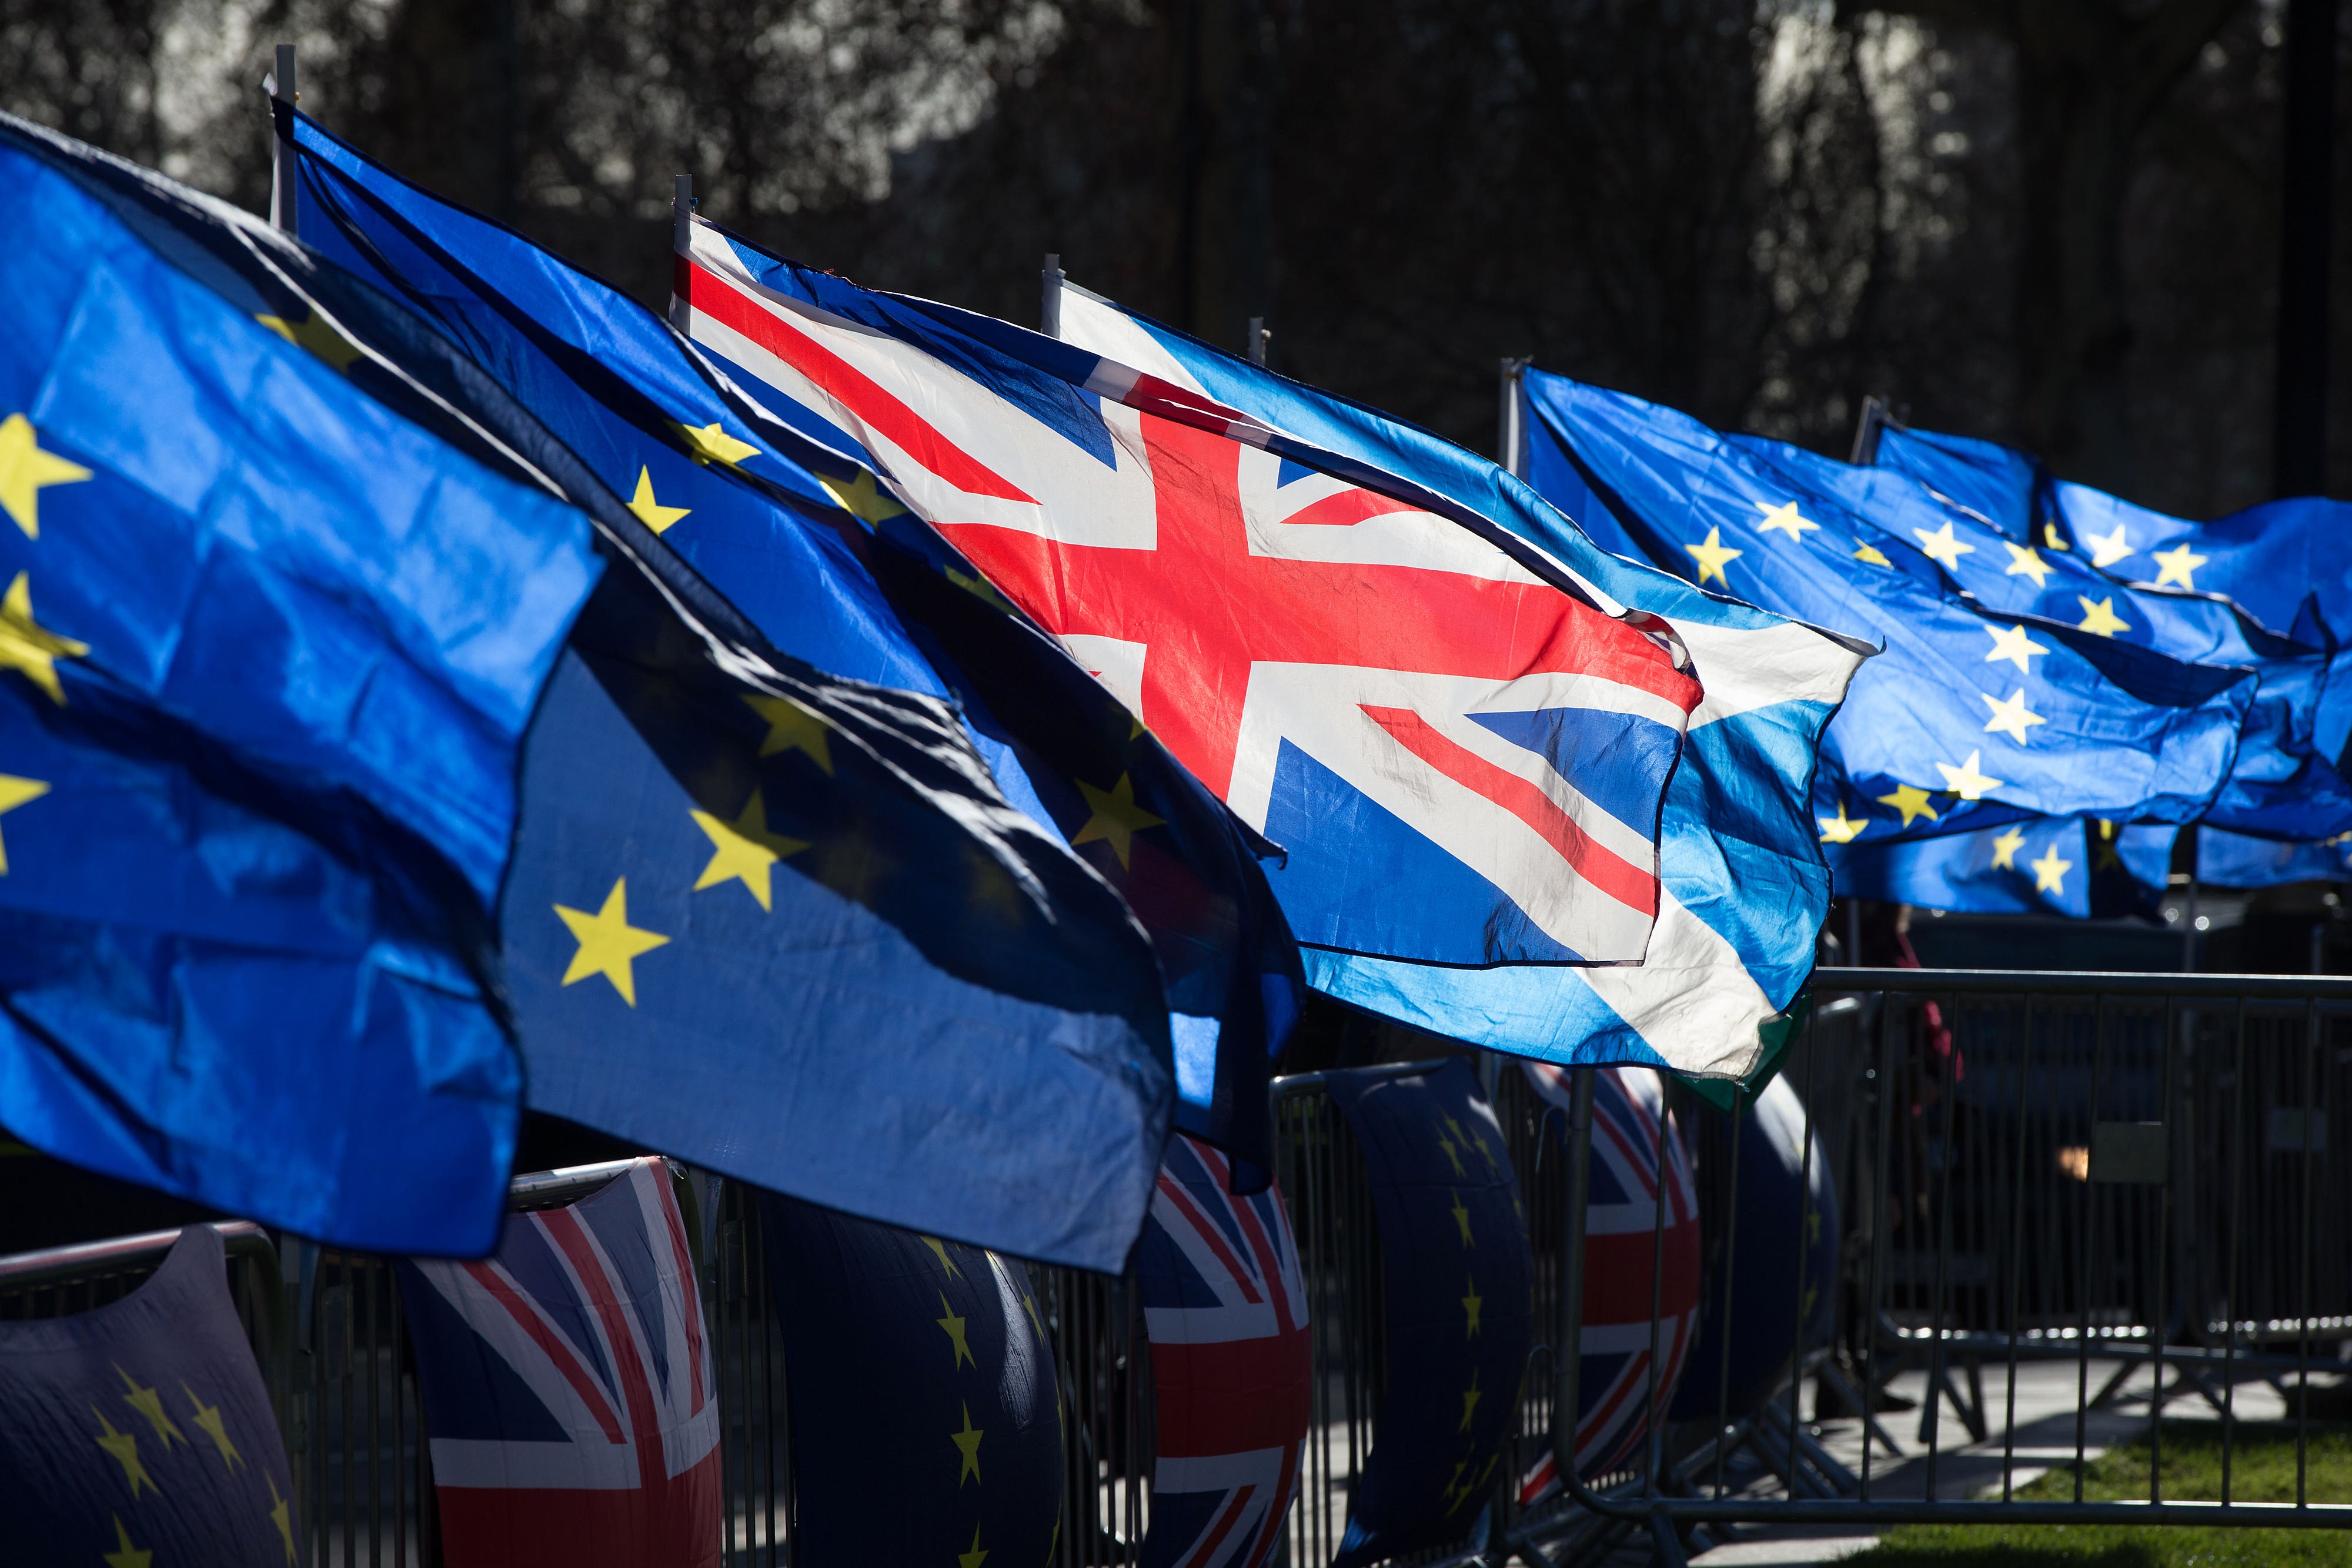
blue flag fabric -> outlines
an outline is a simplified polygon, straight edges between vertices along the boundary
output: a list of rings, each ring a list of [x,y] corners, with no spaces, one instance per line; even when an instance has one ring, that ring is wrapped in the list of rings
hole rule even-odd
[[[2197,830],[2196,874],[2200,882],[2225,888],[2257,889],[2305,881],[2352,882],[2352,833],[2317,841],[2295,841],[2258,838],[2202,826]]]
[[[444,338],[400,305],[255,221],[120,164],[83,157],[114,209],[214,284],[287,299],[260,341],[320,377],[400,410],[533,486],[499,492],[523,517],[555,492],[585,507],[613,560],[573,629],[530,731],[521,763],[525,801],[497,913],[499,955],[480,956],[523,1048],[532,1103],[724,1172],[852,1208],[1095,1267],[1118,1268],[1139,1228],[1166,1131],[1171,1087],[1164,997],[1149,945],[1112,891],[999,793],[952,713],[933,697],[836,679],[779,653],[562,444]],[[507,1147],[489,1169],[443,1157],[417,1133],[404,1153],[481,1196],[460,1243],[436,1233],[407,1246],[412,1251],[483,1251],[496,1238]],[[344,1099],[323,1124],[363,1153],[404,1127],[375,1103],[355,1118]],[[373,1183],[375,1202],[448,1210],[447,1197],[405,1170]],[[408,1023],[445,1072],[466,1038]],[[296,1078],[283,1112],[320,1123],[311,1079]],[[505,1123],[513,1117],[512,1051],[500,1041]],[[253,1007],[286,1004],[252,984]]]
[[[388,409],[331,363],[287,340],[315,314],[291,278],[247,278],[124,205],[121,189],[145,183],[202,241],[221,239],[233,220],[141,172],[18,120],[0,121],[0,210],[37,215],[42,242],[12,247],[0,265],[22,312],[0,339],[0,805],[15,856],[0,868],[0,1124],[56,1155],[342,1244],[419,1251],[480,1251],[495,1234],[517,1116],[518,1064],[482,994],[491,914],[516,829],[519,743],[567,629],[600,572],[586,518],[554,497],[499,475]]]
[[[761,1204],[763,1245],[791,1375],[790,1406],[795,1490],[793,1562],[807,1568],[844,1568],[877,1563],[1045,1563],[1054,1556],[1066,1474],[1059,1384],[1034,1282],[1019,1260],[770,1197]],[[1097,1457],[1088,1455],[1082,1469],[1091,1479]]]
[[[2017,544],[1979,517],[1894,469],[1850,465],[1778,441],[1735,435],[1730,442],[1849,506],[1857,518],[1937,562],[1948,588],[1991,610],[2074,624],[2078,631],[2137,644],[2185,663],[2253,668],[2259,677],[2227,783],[2203,814],[2205,822],[2230,830],[2313,840],[2352,829],[2352,788],[2333,764],[2343,745],[2341,727],[2352,719],[2352,697],[2331,679],[2338,674],[2352,687],[2352,653],[2310,649],[2264,630],[2224,600],[2169,587],[2124,586],[2097,571],[2078,552]]]
[[[1888,425],[1880,433],[1876,465],[1899,471],[1983,516],[2013,539],[2076,554],[2116,580],[2226,596],[2263,626],[2313,643],[2323,641],[2309,630],[2315,624],[2337,645],[2352,644],[2352,505],[2317,497],[2277,499],[2205,523],[2169,517],[2085,486],[2054,479],[2031,454],[1987,441]]]
[[[2056,914],[2077,918],[2107,918],[2155,914],[2167,883],[2174,827],[2122,825],[2104,819],[2021,819],[1995,828],[1879,844],[1858,842],[1826,846],[1838,894],[1957,912]]]
[[[1384,1390],[1379,1420],[1333,1568],[1374,1563],[1464,1539],[1492,1498],[1516,1420],[1521,1377],[1532,1332],[1531,1256],[1517,1181],[1499,1127],[1467,1060],[1455,1057],[1427,1071],[1406,1074],[1379,1070],[1333,1073],[1328,1092],[1351,1128],[1363,1156],[1380,1233],[1386,1352]]]
[[[160,1563],[216,1568],[296,1562],[299,1523],[293,1515],[293,1487],[271,1403],[227,1288],[223,1243],[210,1226],[185,1228],[153,1274],[126,1297],[98,1309],[53,1319],[0,1322],[0,1534],[12,1562]]]
[[[1555,498],[1612,516],[1623,538],[1656,564],[1785,613],[1881,643],[1885,651],[1857,675],[1826,735],[1814,802],[1825,841],[1915,837],[1993,824],[2015,815],[2085,816],[2179,822],[2200,816],[2226,785],[2256,683],[2249,671],[2189,664],[2069,623],[1990,612],[1952,591],[1934,558],[1860,519],[1837,499],[1675,411],[1533,370],[1525,377],[1529,402],[1579,476],[1580,495]]]
[[[1273,427],[1276,447],[1303,466],[1407,497],[1475,530],[1538,549],[1601,596],[1663,620],[1689,650],[1707,696],[1691,716],[1681,759],[1668,785],[1659,829],[1660,903],[1657,923],[1642,966],[1579,969],[1533,964],[1452,969],[1311,948],[1305,955],[1311,985],[1353,1004],[1453,1039],[1562,1062],[1637,1062],[1700,1076],[1740,1076],[1769,1057],[1789,1028],[1786,1009],[1809,975],[1830,891],[1807,801],[1820,736],[1863,654],[1859,647],[1778,616],[1703,594],[1654,569],[1606,553],[1535,491],[1489,461],[1377,412],[1287,380],[1068,285],[1060,297],[1063,333],[1074,347],[1154,376]]]
[[[502,227],[422,193],[280,104],[281,128],[302,150],[304,234],[330,256],[404,296],[537,415],[646,525],[779,647],[829,672],[956,699],[970,735],[1010,800],[1066,840],[1124,897],[1150,933],[1165,975],[1179,1072],[1178,1125],[1237,1154],[1236,1179],[1262,1186],[1272,1161],[1265,1084],[1304,995],[1297,950],[1256,860],[1278,852],[1239,825],[1057,647],[966,590],[978,577],[876,485],[864,451],[830,448],[739,393],[706,357],[646,308]]]

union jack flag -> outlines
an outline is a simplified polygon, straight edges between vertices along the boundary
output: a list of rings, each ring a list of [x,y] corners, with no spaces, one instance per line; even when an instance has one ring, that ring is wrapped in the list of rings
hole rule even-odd
[[[446,1553],[455,1568],[701,1568],[720,1559],[719,1424],[711,1362],[684,1227],[661,1160],[642,1158],[593,1196],[570,1206],[509,1216],[498,1253],[478,1263],[415,1260],[401,1263],[404,1303],[415,1347]]]
[[[1072,363],[1055,377],[992,347],[1003,325],[894,300],[769,259],[698,219],[677,267],[677,318],[700,344],[828,444],[871,465],[996,587],[1101,678],[1235,814],[1292,852],[1271,881],[1301,942],[1423,963],[1639,962],[1659,908],[1655,839],[1660,800],[1700,691],[1664,622],[1615,612],[1533,548],[1482,534],[1402,480],[1373,489],[1300,462],[1282,434],[1158,377],[1042,339]],[[856,503],[871,521],[897,504],[877,496]]]
[[[1597,1071],[1588,1210],[1576,1447],[1579,1474],[1590,1479],[1623,1468],[1633,1461],[1651,1427],[1649,1393],[1654,1276],[1659,1279],[1657,1411],[1670,1407],[1696,1330],[1700,1289],[1699,1228],[1692,1172],[1680,1138],[1667,1126],[1659,1074],[1647,1069],[1611,1068]],[[1521,1062],[1538,1095],[1565,1112],[1571,1103],[1568,1071],[1552,1063]],[[1554,1454],[1548,1448],[1521,1479],[1521,1504],[1538,1501],[1561,1487]],[[1665,1163],[1664,1260],[1660,1270],[1653,1249],[1658,1218],[1660,1149]]]
[[[1137,1272],[1151,1352],[1157,1414],[1151,1524],[1141,1558],[1147,1568],[1258,1568],[1272,1559],[1296,1489],[1308,1422],[1310,1361],[1307,1309],[1293,1233],[1276,1188],[1245,1198],[1231,1195],[1229,1161],[1222,1153],[1181,1134],[1171,1139],[1137,1256]]]

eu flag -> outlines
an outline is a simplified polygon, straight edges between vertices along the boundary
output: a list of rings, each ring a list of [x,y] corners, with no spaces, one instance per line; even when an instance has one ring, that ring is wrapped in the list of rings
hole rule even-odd
[[[300,306],[299,291],[228,287],[203,247],[135,225],[117,209],[110,183],[140,176],[77,145],[14,120],[0,120],[0,206],[41,237],[0,255],[13,308],[0,351],[0,1123],[59,1157],[342,1243],[390,1250],[478,1251],[495,1236],[514,1130],[520,1074],[484,996],[492,917],[515,832],[520,740],[570,624],[600,573],[586,518],[545,492],[501,476],[375,401],[346,371],[361,356]],[[187,224],[217,236],[230,221],[192,201]]]
[[[2219,887],[2257,889],[2305,881],[2352,882],[2352,833],[2311,842],[2263,839],[2202,826],[2197,831],[2195,872],[2199,881]]]
[[[1997,443],[1889,425],[1880,433],[1875,460],[1986,516],[2011,538],[2050,550],[2071,552],[2116,580],[2226,596],[2263,625],[2316,645],[2315,627],[2338,644],[2352,643],[2352,505],[2318,497],[2279,498],[2204,523],[2168,516],[2081,484],[2057,480],[2032,455]]]
[[[779,647],[832,673],[957,699],[969,734],[1009,798],[1073,845],[1122,895],[1150,934],[1167,981],[1179,1077],[1178,1124],[1241,1155],[1245,1179],[1260,1179],[1270,1164],[1265,1082],[1304,991],[1296,946],[1257,861],[1279,852],[1249,833],[1059,649],[999,607],[954,587],[979,578],[877,484],[868,454],[835,449],[741,395],[708,359],[649,310],[507,230],[419,191],[280,104],[281,130],[301,149],[304,233],[329,255],[405,297],[532,413],[646,525]]]
[[[1575,466],[1588,514],[1608,516],[1626,543],[1660,566],[1765,607],[1881,643],[1885,650],[1857,674],[1824,737],[1814,805],[1825,842],[1948,832],[2026,814],[2185,822],[2203,812],[2226,785],[2255,684],[2246,670],[2188,664],[2073,623],[1992,612],[1951,591],[1935,557],[1870,525],[1831,495],[1675,411],[1532,370],[1526,378],[1530,401]]]
[[[1835,887],[1841,895],[1971,913],[2046,913],[2084,919],[2155,914],[2168,881],[2174,827],[2132,826],[2107,820],[2026,818],[1990,828],[1919,839],[1826,845]]]
[[[0,1322],[0,1536],[13,1563],[184,1563],[191,1568],[233,1568],[295,1562],[302,1522],[293,1515],[293,1486],[271,1402],[226,1285],[222,1240],[209,1226],[186,1228],[155,1271],[127,1296],[99,1310],[44,1320]]]

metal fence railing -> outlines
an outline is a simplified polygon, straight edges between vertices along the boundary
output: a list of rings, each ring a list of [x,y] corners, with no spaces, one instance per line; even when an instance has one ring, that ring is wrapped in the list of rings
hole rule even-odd
[[[2168,1409],[2200,1409],[2230,1443],[2253,1398],[2293,1419],[2303,1458],[2313,1375],[2352,1375],[2351,1166],[2330,1145],[2329,1112],[2352,1094],[2352,979],[1826,969],[1781,1072],[1804,1104],[1800,1158],[1838,1197],[1832,1312],[1811,1333],[1797,1310],[1768,1397],[1734,1405],[1728,1364],[1749,1322],[1717,1321],[1722,1381],[1684,1396],[1711,1408],[1677,1425],[1661,1416],[1675,1390],[1650,1384],[1635,1456],[1613,1475],[1565,1475],[1566,1489],[1522,1511],[1516,1483],[1545,1453],[1574,1453],[1593,1087],[1585,1072],[1565,1113],[1504,1059],[1485,1059],[1485,1078],[1520,1183],[1534,1266],[1535,1338],[1496,1494],[1475,1531],[1420,1563],[1594,1561],[1634,1531],[1671,1563],[1710,1524],[1976,1520],[2352,1527],[2352,1507],[2165,1497],[2158,1447],[2143,1501],[2020,1499],[2028,1470],[2082,1464],[2113,1439],[2119,1411],[2160,1446]],[[390,1261],[224,1224],[234,1294],[278,1407],[297,1484],[306,1563],[433,1568],[441,1561],[422,1406]],[[1310,1429],[1282,1556],[1297,1568],[1331,1560],[1381,1427],[1384,1333],[1380,1242],[1360,1155],[1319,1074],[1276,1084],[1276,1176],[1297,1237],[1311,1342]],[[794,1497],[788,1371],[753,1192],[677,1169],[718,1379],[729,1568],[791,1564]],[[1064,1397],[1066,1467],[1059,1568],[1138,1564],[1150,1523],[1153,1412],[1150,1349],[1132,1281],[1056,1268],[1032,1268]],[[119,1299],[160,1263],[176,1231],[0,1260],[0,1319],[61,1315]],[[1810,1196],[1791,1213],[1742,1219],[1740,1141],[1763,1136],[1754,1113],[1724,1117],[1683,1094],[1675,1113],[1695,1166],[1706,1256],[1746,1268],[1740,1226],[1787,1226],[1792,1245],[1818,1220]],[[620,1171],[620,1164],[519,1177],[516,1207],[576,1201]]]

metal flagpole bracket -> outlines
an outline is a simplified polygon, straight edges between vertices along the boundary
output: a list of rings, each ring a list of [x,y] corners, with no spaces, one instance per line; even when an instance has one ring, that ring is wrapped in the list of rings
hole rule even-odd
[[[272,114],[272,184],[269,216],[272,226],[291,235],[297,228],[297,170],[294,147],[289,138],[277,131],[277,116]],[[280,43],[275,47],[275,68],[264,85],[271,98],[292,109],[299,101],[295,45]]]
[[[1044,257],[1041,278],[1041,331],[1045,335],[1058,340],[1061,336],[1061,305],[1063,287],[1066,279],[1058,253],[1046,253]]]
[[[1532,356],[1506,356],[1500,361],[1498,423],[1498,461],[1504,469],[1515,476],[1525,477],[1524,404],[1521,393],[1522,372],[1533,363]]]
[[[1248,319],[1247,334],[1248,359],[1253,365],[1263,368],[1266,365],[1271,336],[1263,316],[1253,316]]]

